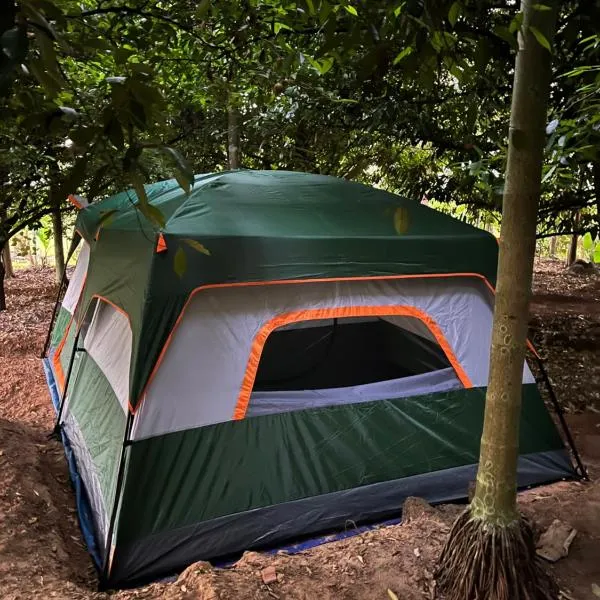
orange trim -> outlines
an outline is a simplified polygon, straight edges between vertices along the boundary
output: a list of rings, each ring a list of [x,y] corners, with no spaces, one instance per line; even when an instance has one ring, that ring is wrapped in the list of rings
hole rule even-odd
[[[387,306],[354,306],[331,308],[300,310],[281,314],[273,318],[262,327],[254,338],[244,377],[233,416],[233,420],[240,420],[245,418],[261,356],[266,342],[269,336],[274,330],[289,324],[303,321],[349,317],[380,316],[400,315],[413,317],[418,319],[424,323],[435,337],[465,388],[472,388],[473,384],[458,360],[442,331],[435,321],[425,312],[412,306]]]
[[[161,253],[167,251],[167,245],[163,234],[161,233],[160,233],[157,240],[156,251],[156,253]]]
[[[354,281],[379,281],[409,279],[423,279],[469,277],[474,277],[482,280],[494,295],[495,289],[484,275],[476,273],[445,273],[443,274],[413,274],[357,277],[347,277],[327,278],[280,280],[210,284],[197,287],[191,291],[161,350],[157,360],[147,381],[139,396],[134,411],[134,415],[141,405],[144,395],[154,378],[172,341],[174,335],[182,320],[188,306],[196,294],[205,290],[222,288],[251,287],[273,285],[302,284]]]
[[[541,360],[541,357],[535,348],[532,342],[528,339],[527,340],[527,346],[530,351],[534,354],[534,356],[540,360]]]
[[[62,338],[57,348],[53,357],[53,363],[55,374],[61,393],[64,392],[65,382],[65,375],[60,360],[60,356],[64,347],[67,338],[69,333],[70,328],[74,319],[74,314],[72,314],[70,319],[68,323]]]
[[[69,202],[74,205],[77,209],[81,210],[84,206],[80,200],[78,199],[76,195],[72,194],[71,193],[68,197]]]

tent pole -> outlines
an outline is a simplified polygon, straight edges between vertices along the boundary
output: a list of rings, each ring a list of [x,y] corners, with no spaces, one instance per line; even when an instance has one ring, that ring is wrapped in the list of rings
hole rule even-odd
[[[66,267],[79,243],[81,236],[76,232],[73,237],[69,251],[65,261],[65,267],[63,271],[56,298],[51,319],[46,338],[40,358],[45,358],[47,353],[51,338],[52,331],[55,323],[58,312],[58,308],[62,298],[65,287],[68,286],[67,268]]]
[[[582,480],[589,481],[589,476],[579,454],[570,430],[566,421],[564,411],[557,398],[542,359],[536,355],[535,358],[541,373],[552,403],[557,414],[562,428],[574,458],[577,466],[577,469]]]
[[[121,451],[119,464],[119,468],[117,476],[117,483],[115,493],[115,497],[111,513],[109,526],[106,539],[106,555],[99,582],[99,591],[104,591],[107,580],[108,582],[110,564],[111,550],[111,543],[114,531],[117,513],[124,480],[126,449],[129,444],[129,440],[134,416],[129,410],[125,430]]]
[[[65,386],[63,392],[55,425],[51,435],[54,436],[58,436],[60,431],[60,423],[64,407],[68,389],[68,387],[71,377],[75,356],[78,351],[81,351],[77,348],[81,330],[79,330],[75,337],[73,348],[69,361],[66,380],[65,381]]]
[[[47,353],[51,338],[52,332],[56,319],[58,312],[58,308],[62,300],[63,292],[67,282],[67,271],[66,266],[63,271],[56,298],[46,338],[44,344],[43,349],[40,355],[40,358],[45,358]]]

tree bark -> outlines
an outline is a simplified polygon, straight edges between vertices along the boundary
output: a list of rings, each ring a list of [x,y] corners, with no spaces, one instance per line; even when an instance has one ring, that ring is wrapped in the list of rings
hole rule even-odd
[[[2,260],[5,270],[5,277],[9,278],[13,278],[15,277],[11,254],[10,249],[10,245],[8,241],[3,248],[2,255]]]
[[[6,270],[4,264],[4,242],[0,242],[0,311],[6,310],[6,304],[5,281],[5,276]]]
[[[554,236],[550,238],[550,247],[549,251],[550,255],[551,258],[555,258],[556,254],[557,240],[557,238],[558,237]]]
[[[56,205],[52,213],[53,234],[54,240],[55,262],[55,274],[57,283],[60,284],[65,267],[65,261],[63,239],[63,231],[62,216],[60,210],[60,206]]]
[[[229,169],[232,170],[239,169],[241,166],[240,130],[239,117],[239,111],[233,106],[228,107],[228,155]]]
[[[599,233],[598,235],[600,236],[600,162],[597,161],[592,163],[592,172],[594,189],[596,208],[596,214],[597,226]]]
[[[536,220],[540,194],[546,119],[551,71],[551,55],[536,39],[528,26],[534,26],[550,41],[555,25],[556,3],[552,11],[538,11],[531,0],[522,0],[523,25],[519,34],[519,49],[516,60],[509,130],[509,140],[500,242],[496,298],[493,324],[489,379],[475,495],[471,504],[471,515],[487,523],[505,526],[519,519],[516,504],[518,451],[523,369],[525,357],[528,322],[528,314],[536,240]]]
[[[550,42],[555,26],[557,1],[549,1],[552,10],[540,10],[533,4],[535,0],[521,0],[522,25],[519,32],[519,48],[516,59],[511,110],[495,306],[493,321],[489,376],[475,492],[468,509],[455,522],[438,563],[437,582],[441,593],[449,600],[484,598],[488,600],[557,600],[558,588],[538,564],[532,529],[518,513],[516,501],[521,401],[528,321],[528,312],[536,244],[536,220],[540,194],[546,118],[550,79],[550,53],[537,41],[530,28]]]
[[[573,233],[571,237],[567,258],[566,265],[568,267],[572,265],[577,259],[578,243],[579,238],[579,234]],[[577,229],[580,219],[579,213],[575,213],[573,229]]]

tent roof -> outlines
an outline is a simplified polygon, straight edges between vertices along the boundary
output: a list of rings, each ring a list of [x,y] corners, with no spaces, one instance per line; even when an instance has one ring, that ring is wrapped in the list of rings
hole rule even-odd
[[[209,286],[283,281],[352,280],[364,278],[475,275],[495,283],[498,246],[492,235],[415,202],[360,184],[325,176],[277,171],[239,171],[197,176],[191,193],[187,196],[173,179],[146,187],[150,203],[164,214],[166,224],[160,233],[135,207],[135,192],[124,192],[80,210],[76,228],[91,245],[90,266],[84,290],[83,313],[94,296],[100,296],[122,309],[130,317],[134,348],[130,377],[132,402],[136,403],[167,338],[191,293]],[[196,242],[201,243],[210,255],[198,251]],[[158,252],[159,233],[164,243]]]
[[[162,212],[167,222],[162,233],[196,238],[201,237],[215,238],[222,237],[301,238],[309,244],[311,239],[344,238],[385,238],[398,243],[417,238],[425,245],[440,239],[447,242],[458,237],[488,242],[488,233],[410,200],[364,185],[328,176],[280,171],[242,171],[196,176],[192,192],[187,196],[174,179],[145,186],[150,203]],[[150,224],[136,209],[137,197],[134,191],[130,190],[91,205],[80,212],[78,229],[88,241],[92,240],[99,228],[125,231],[152,228]],[[108,220],[105,216],[109,211],[113,214]]]

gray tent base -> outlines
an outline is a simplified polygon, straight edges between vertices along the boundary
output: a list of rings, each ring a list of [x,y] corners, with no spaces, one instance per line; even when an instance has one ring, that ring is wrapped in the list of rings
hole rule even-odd
[[[239,553],[240,546],[250,550],[266,550],[271,549],[300,551],[312,546],[339,539],[349,527],[354,528],[363,523],[378,523],[401,515],[401,506],[408,496],[418,496],[433,504],[466,501],[468,486],[475,478],[478,465],[474,464],[374,484],[226,516],[191,526],[151,536],[133,544],[118,548],[115,557],[116,568],[107,581],[102,582],[102,587],[107,590],[115,581],[122,587],[134,587],[173,574],[184,564],[200,560],[220,561]],[[522,489],[577,477],[566,449],[520,456],[518,467],[518,487]],[[321,534],[319,538],[289,547],[290,540],[307,540],[307,536]],[[277,523],[277,527],[266,532],[265,523]],[[332,535],[322,536],[323,532],[338,532]],[[372,509],[375,503],[378,507],[377,513]]]

